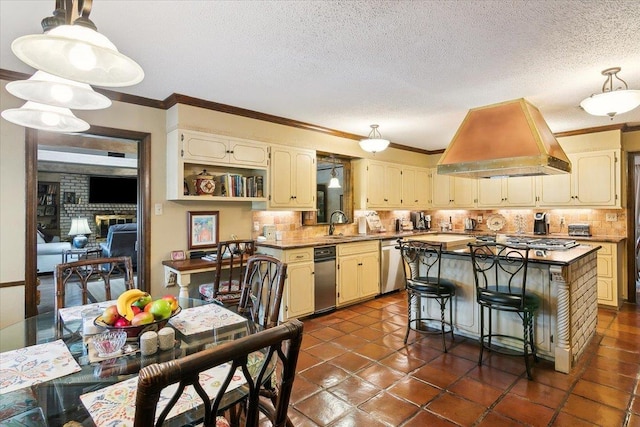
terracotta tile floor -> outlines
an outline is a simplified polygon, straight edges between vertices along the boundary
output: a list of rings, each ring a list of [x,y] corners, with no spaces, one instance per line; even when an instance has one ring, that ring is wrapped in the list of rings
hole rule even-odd
[[[634,305],[626,305],[618,312],[603,309],[599,311],[597,335],[572,373],[568,375],[555,372],[551,362],[541,360],[533,369],[534,381],[527,381],[522,359],[485,352],[485,364],[477,366],[478,346],[475,341],[456,336],[454,344],[447,338],[449,353],[442,353],[440,336],[416,336],[413,332],[406,347],[403,342],[406,322],[406,298],[404,293],[397,293],[304,321],[305,332],[289,414],[295,426],[522,426],[640,426],[640,308]]]

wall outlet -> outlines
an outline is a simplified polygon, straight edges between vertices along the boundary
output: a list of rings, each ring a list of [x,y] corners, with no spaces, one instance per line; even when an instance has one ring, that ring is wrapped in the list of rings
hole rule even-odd
[[[163,204],[161,203],[156,203],[154,207],[155,209],[155,215],[163,215]]]
[[[477,215],[477,223],[480,224],[483,222],[483,215]]]
[[[560,217],[560,226],[563,226],[565,223],[565,219],[564,217]]]
[[[613,222],[617,221],[617,214],[615,213],[607,213],[606,216],[606,222]]]
[[[260,226],[259,221],[254,221],[253,224],[253,231],[256,232],[260,231]]]

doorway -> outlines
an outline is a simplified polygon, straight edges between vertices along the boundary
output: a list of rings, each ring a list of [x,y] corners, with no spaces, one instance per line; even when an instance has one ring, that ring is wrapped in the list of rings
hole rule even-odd
[[[38,212],[38,147],[53,145],[65,146],[71,145],[77,148],[89,148],[97,143],[108,147],[111,140],[114,147],[118,144],[137,144],[137,206],[136,210],[138,251],[137,256],[137,270],[138,288],[149,291],[149,277],[150,273],[149,256],[150,235],[149,231],[150,213],[149,209],[150,191],[150,147],[151,139],[150,134],[140,132],[93,126],[88,131],[82,134],[67,135],[26,129],[26,223],[25,238],[26,242],[25,271],[25,312],[27,317],[37,314],[37,242]]]

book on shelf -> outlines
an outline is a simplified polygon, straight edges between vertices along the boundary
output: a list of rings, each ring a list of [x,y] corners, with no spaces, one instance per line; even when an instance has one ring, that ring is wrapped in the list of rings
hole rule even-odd
[[[264,180],[262,176],[245,176],[238,174],[222,174],[215,177],[216,187],[214,191],[214,196],[231,197],[263,197],[264,191]]]

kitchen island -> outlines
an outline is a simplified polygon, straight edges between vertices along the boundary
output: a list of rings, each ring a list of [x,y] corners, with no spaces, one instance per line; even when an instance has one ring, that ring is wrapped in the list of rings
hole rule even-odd
[[[535,337],[538,355],[543,358],[554,361],[556,371],[568,373],[583,353],[596,331],[597,317],[597,252],[600,247],[596,245],[581,245],[570,249],[561,251],[531,250],[527,274],[527,291],[538,295],[542,303],[535,320]],[[476,339],[480,334],[480,311],[476,299],[473,269],[468,248],[443,251],[441,276],[454,282],[458,286],[453,302],[455,333]],[[512,313],[494,313],[494,328],[499,333],[515,336],[522,336],[522,327],[520,318]],[[431,316],[439,311],[439,307],[426,305],[419,308]],[[502,345],[508,346],[513,345],[505,340]]]

